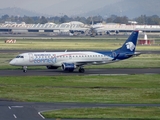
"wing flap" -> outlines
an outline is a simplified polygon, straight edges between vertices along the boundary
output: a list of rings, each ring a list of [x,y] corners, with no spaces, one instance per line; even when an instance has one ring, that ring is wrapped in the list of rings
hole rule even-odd
[[[82,66],[89,65],[98,64],[102,64],[104,62],[102,61],[78,61],[80,62],[76,61],[75,64],[77,66]]]

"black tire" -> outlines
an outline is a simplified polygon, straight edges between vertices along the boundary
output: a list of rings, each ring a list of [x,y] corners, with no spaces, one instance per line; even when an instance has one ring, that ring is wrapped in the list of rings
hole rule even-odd
[[[84,73],[85,71],[85,69],[84,68],[80,68],[79,71],[80,73]]]

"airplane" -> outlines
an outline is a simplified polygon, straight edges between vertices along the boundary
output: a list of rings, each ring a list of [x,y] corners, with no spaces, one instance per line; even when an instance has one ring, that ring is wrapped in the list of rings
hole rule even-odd
[[[132,33],[122,46],[122,47],[112,51],[90,51],[68,52],[67,50],[64,52],[32,52],[19,54],[16,58],[12,59],[9,64],[15,66],[22,66],[23,72],[27,72],[27,66],[45,66],[49,69],[56,69],[60,67],[61,67],[63,71],[68,72],[73,72],[77,68],[80,73],[84,73],[85,71],[84,66],[89,65],[98,65],[111,63],[116,62],[127,59],[132,57],[137,56],[141,54],[140,52],[135,52],[139,31],[133,31]]]

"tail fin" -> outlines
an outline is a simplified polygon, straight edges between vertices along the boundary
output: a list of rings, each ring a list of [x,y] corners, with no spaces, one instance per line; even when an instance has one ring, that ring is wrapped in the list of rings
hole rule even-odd
[[[136,46],[138,38],[139,31],[133,31],[132,33],[123,45],[122,47],[114,51],[117,52],[123,52],[134,53],[135,51]]]

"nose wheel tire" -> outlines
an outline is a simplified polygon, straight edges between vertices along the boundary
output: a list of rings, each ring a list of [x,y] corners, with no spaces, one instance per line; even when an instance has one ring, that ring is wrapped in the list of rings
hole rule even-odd
[[[79,68],[79,72],[82,73],[86,72],[85,71],[85,69],[83,68]]]
[[[24,74],[25,73],[27,72],[27,66],[22,66]]]

